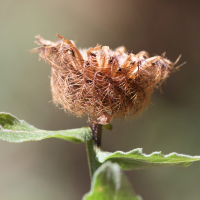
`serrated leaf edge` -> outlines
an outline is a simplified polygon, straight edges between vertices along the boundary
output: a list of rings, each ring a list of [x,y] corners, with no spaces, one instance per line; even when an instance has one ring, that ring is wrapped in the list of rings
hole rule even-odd
[[[143,156],[146,157],[150,157],[159,156],[163,158],[169,158],[170,156],[174,156],[186,158],[192,159],[191,162],[196,160],[200,160],[200,156],[192,156],[183,154],[179,154],[175,152],[170,153],[165,155],[160,151],[157,151],[150,154],[147,154],[143,153],[143,149],[141,148],[136,148],[136,149],[126,152],[121,151],[117,151],[112,153],[110,152],[106,152],[99,149],[96,149],[97,157],[100,163],[102,163],[109,159],[112,155],[112,158],[116,158],[119,157],[123,155],[128,156],[132,154],[137,155]],[[141,159],[133,158],[129,158],[132,159],[145,162],[145,160]],[[178,161],[181,162],[185,163],[188,161]],[[170,163],[168,162],[161,162],[164,163]]]

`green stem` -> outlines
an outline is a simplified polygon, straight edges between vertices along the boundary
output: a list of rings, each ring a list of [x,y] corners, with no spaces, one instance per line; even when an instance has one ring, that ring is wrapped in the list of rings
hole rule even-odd
[[[91,141],[86,142],[86,146],[87,152],[88,162],[90,174],[91,179],[92,178],[94,173],[98,168],[101,164],[101,163],[97,161],[96,156],[95,148],[97,148],[93,139],[89,140]]]
[[[101,124],[96,124],[92,123],[91,122],[90,127],[92,131],[93,138],[90,141],[86,142],[87,154],[89,167],[90,175],[91,179],[94,173],[98,168],[101,164],[97,159],[96,156],[96,150],[101,148],[101,142],[102,126]]]

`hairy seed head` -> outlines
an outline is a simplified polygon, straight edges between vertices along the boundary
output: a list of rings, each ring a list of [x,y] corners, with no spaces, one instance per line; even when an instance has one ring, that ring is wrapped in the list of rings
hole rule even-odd
[[[37,41],[36,42],[40,47],[34,49],[33,52],[39,52],[40,57],[48,62],[52,66],[51,85],[53,101],[56,105],[60,105],[65,109],[79,117],[84,115],[88,115],[90,123],[107,124],[114,118],[119,117],[123,118],[128,116],[132,116],[141,113],[147,106],[150,100],[151,95],[155,86],[160,86],[173,70],[178,69],[174,67],[178,60],[174,63],[164,57],[165,55],[150,57],[147,52],[142,51],[137,54],[127,53],[125,47],[120,47],[114,50],[110,50],[108,46],[101,47],[98,43],[96,47],[88,49],[77,49],[73,41],[64,39],[62,36],[58,35],[61,40],[54,42],[45,40],[40,36],[36,36]]]

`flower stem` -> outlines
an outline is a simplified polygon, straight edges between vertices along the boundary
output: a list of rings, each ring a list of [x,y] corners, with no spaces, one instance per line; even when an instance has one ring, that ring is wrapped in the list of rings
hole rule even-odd
[[[101,139],[102,129],[102,125],[98,124],[91,124],[90,127],[92,131],[93,137],[94,138],[87,142],[86,141],[86,146],[87,152],[88,162],[90,173],[90,175],[91,179],[94,173],[98,168],[101,164],[96,158],[96,151],[94,151],[98,148],[101,148]]]
[[[93,139],[95,143],[98,148],[101,148],[101,141],[102,129],[102,125],[100,124],[91,123],[90,126],[90,127],[92,131]]]

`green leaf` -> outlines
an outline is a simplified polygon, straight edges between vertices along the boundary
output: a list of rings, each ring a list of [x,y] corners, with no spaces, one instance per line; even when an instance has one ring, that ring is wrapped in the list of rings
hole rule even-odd
[[[111,123],[107,124],[102,125],[104,129],[109,130],[111,131],[113,128]]]
[[[6,113],[0,112],[0,139],[10,142],[18,143],[28,141],[36,141],[41,140],[46,138],[50,138],[55,137],[53,138],[58,138],[70,141],[77,143],[89,141],[92,137],[91,129],[88,127],[81,128],[77,129],[64,130],[56,131],[49,131],[38,129],[24,121],[25,120],[20,120],[14,116],[8,113]]]
[[[126,153],[121,151],[117,151],[113,153],[107,152],[102,151],[98,149],[96,149],[96,156],[99,162],[103,163],[108,160],[112,162],[118,163],[122,169],[127,170],[137,169],[153,167],[175,166],[189,166],[192,162],[196,161],[200,161],[200,156],[192,156],[175,153],[171,153],[167,155],[164,155],[160,152],[154,152],[148,155],[143,153],[142,148],[138,148],[133,150]]]
[[[92,182],[92,184],[90,192],[86,194],[83,198],[83,200],[142,200],[142,198],[138,196],[136,196],[129,182],[121,171],[119,165],[116,163],[106,162],[98,168],[94,174]]]

